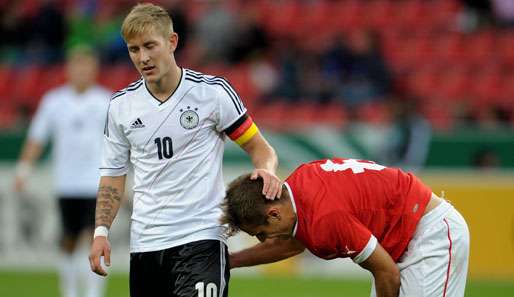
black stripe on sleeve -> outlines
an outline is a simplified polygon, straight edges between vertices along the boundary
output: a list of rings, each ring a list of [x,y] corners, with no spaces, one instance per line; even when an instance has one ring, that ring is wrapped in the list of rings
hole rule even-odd
[[[217,77],[220,79],[226,84],[229,89],[230,90],[234,93],[237,99],[237,101],[239,105],[241,110],[243,110],[243,104],[241,99],[239,95],[236,91],[234,87],[232,86],[228,80],[222,77]]]
[[[236,109],[237,113],[240,114],[242,113],[242,109],[240,109],[237,103],[237,99],[235,98],[234,97],[224,84],[219,81],[215,80],[211,81],[212,80],[207,80],[204,78],[188,77],[187,74],[185,80],[189,80],[197,83],[201,83],[202,82],[211,85],[218,85],[222,87],[229,96],[231,99],[233,104]]]
[[[238,113],[241,113],[243,110],[243,105],[239,95],[235,90],[231,84],[225,78],[217,76],[210,78],[207,77],[203,75],[189,70],[187,73],[188,74],[195,78],[200,79],[211,82],[218,82],[222,84],[227,92],[232,95],[231,97],[233,101],[235,101],[239,108],[238,109]]]
[[[109,122],[109,117],[110,105],[111,107],[110,103],[109,103],[106,115],[106,117],[104,129],[104,135],[108,137],[109,137],[109,130],[108,126]]]
[[[248,119],[248,115],[245,113],[230,126],[224,130],[224,133],[228,135],[229,135],[235,131],[238,128]]]

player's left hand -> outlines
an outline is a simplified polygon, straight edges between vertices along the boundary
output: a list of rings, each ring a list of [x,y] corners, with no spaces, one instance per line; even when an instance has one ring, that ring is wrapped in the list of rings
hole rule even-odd
[[[262,194],[266,196],[267,199],[273,200],[276,198],[280,198],[283,184],[281,180],[273,173],[265,169],[254,169],[250,177],[253,181],[259,177],[263,178],[263,189]]]

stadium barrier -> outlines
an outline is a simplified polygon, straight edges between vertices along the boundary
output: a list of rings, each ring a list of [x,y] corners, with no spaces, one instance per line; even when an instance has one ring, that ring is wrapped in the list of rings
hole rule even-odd
[[[425,182],[437,193],[444,191],[447,199],[461,212],[468,222],[471,234],[470,278],[514,279],[514,182],[514,174],[510,172],[490,171],[486,172],[468,171],[446,171],[425,171],[419,174]],[[57,249],[59,228],[56,204],[52,194],[50,165],[44,163],[37,167],[25,195],[16,195],[11,191],[14,167],[12,163],[1,163],[0,168],[0,252],[0,268],[33,270],[52,268],[58,256]],[[288,261],[254,268],[236,270],[235,274],[253,274],[257,273],[291,275],[318,275],[339,276],[359,278],[366,277],[367,273],[346,259],[339,259],[328,261],[319,260],[307,252]],[[120,212],[113,225],[111,236],[113,251],[113,270],[128,271],[128,245],[130,209],[128,204]],[[225,178],[227,182],[244,172],[249,172],[252,167],[248,164],[224,166]],[[256,243],[256,240],[245,235],[239,235],[229,241],[230,250],[234,251]],[[285,177],[290,169],[281,169],[280,176]]]

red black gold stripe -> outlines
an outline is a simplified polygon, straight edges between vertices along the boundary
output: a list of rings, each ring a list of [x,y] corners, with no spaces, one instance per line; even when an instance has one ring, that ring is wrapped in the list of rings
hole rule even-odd
[[[225,132],[229,137],[229,138],[235,142],[239,145],[242,145],[249,141],[259,130],[253,121],[252,118],[245,114],[238,119],[235,123],[225,130]]]

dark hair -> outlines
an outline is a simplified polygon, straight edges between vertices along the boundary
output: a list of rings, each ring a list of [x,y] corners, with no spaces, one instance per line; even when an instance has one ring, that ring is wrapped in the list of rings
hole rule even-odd
[[[222,204],[223,214],[219,222],[224,225],[228,223],[228,228],[227,233],[230,237],[239,231],[242,225],[254,227],[254,226],[267,225],[266,206],[276,202],[276,200],[268,200],[262,193],[263,185],[263,181],[260,177],[255,180],[250,180],[250,174],[244,174],[232,181],[229,185],[224,200]]]

